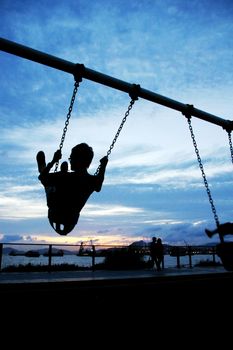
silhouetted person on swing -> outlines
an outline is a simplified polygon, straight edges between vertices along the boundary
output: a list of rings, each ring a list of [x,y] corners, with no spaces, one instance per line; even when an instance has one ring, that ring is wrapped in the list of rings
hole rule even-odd
[[[48,218],[51,225],[58,234],[65,235],[72,231],[78,221],[80,213],[91,194],[95,191],[100,193],[104,179],[105,171],[108,161],[108,157],[104,156],[100,161],[100,165],[96,174],[94,175],[89,174],[87,170],[91,163],[94,155],[93,149],[85,143],[81,143],[72,148],[70,157],[69,159],[72,171],[68,173],[68,163],[64,161],[61,165],[61,168],[59,172],[49,173],[50,169],[61,159],[61,151],[57,150],[54,154],[52,161],[46,165],[44,152],[42,151],[38,152],[37,157],[38,169],[40,174],[38,178],[45,188],[47,200],[48,212]]]
[[[222,237],[226,235],[233,235],[233,223],[229,222],[225,222],[227,223],[220,224],[216,229],[212,230],[205,229],[205,232],[209,238],[213,238],[212,237],[214,234],[219,233]]]

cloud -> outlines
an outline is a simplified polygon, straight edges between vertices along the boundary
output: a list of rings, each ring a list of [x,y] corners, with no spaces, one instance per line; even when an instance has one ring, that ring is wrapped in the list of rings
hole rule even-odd
[[[197,108],[224,119],[231,119],[232,81],[231,59],[233,46],[232,37],[232,5],[230,1],[200,3],[199,1],[113,1],[98,0],[93,3],[83,1],[62,1],[58,3],[41,1],[36,4],[15,0],[13,8],[3,2],[1,27],[3,37],[75,63],[84,63],[86,67],[127,82],[140,84],[143,88],[179,102],[192,104]],[[204,225],[212,224],[212,218],[193,144],[185,117],[179,112],[139,98],[135,103],[111,151],[103,189],[100,194],[94,194],[84,209],[77,231],[66,239],[75,240],[79,234],[84,239],[91,235],[93,239],[116,236],[116,241],[150,235],[154,229],[167,228],[166,239],[181,241],[185,236],[191,241],[202,241]],[[48,162],[60,144],[74,83],[72,76],[61,71],[1,52],[1,109],[0,114],[1,136],[0,213],[2,226],[7,233],[21,232],[30,239],[59,239],[47,225],[47,210],[44,190],[37,177],[36,153],[44,149]],[[95,156],[89,172],[94,173],[101,159],[111,146],[130,100],[128,94],[83,78],[79,88],[62,150],[64,159],[68,159],[72,147],[79,142],[87,142],[94,148]],[[191,118],[198,148],[210,186],[221,213],[221,218],[228,219],[232,217],[232,181],[231,177],[232,167],[227,134],[221,127],[196,118]]]
[[[9,243],[11,243],[20,241],[22,238],[22,236],[18,235],[7,235],[1,234],[0,237],[1,235],[0,240],[0,242],[7,243],[11,242]]]

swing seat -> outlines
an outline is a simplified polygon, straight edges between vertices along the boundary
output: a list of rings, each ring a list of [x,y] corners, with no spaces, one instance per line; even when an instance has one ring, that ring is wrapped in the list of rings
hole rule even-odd
[[[225,242],[217,244],[216,248],[216,252],[217,254],[220,258],[224,267],[227,271],[233,271],[233,242]]]
[[[59,222],[53,222],[50,218],[49,220],[50,224],[55,231],[59,234],[62,235],[66,235],[71,232],[74,228],[76,224],[77,223],[68,223],[64,224]]]
[[[49,208],[48,213],[48,218],[49,222],[52,227],[58,234],[62,235],[66,235],[72,231],[77,223],[79,218],[79,213],[75,213],[77,212],[70,210],[72,211],[62,210],[63,209],[58,210],[54,208]]]
[[[45,189],[47,201],[49,223],[56,232],[61,235],[66,235],[73,230],[78,221],[82,209],[92,192],[97,189],[98,182],[96,181],[97,177],[93,177],[80,174],[59,171],[61,172],[48,174],[41,181]]]

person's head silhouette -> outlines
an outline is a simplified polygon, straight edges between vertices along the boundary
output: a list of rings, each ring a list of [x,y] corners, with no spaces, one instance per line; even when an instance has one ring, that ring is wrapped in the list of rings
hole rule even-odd
[[[85,143],[81,143],[72,148],[70,158],[69,158],[71,166],[71,170],[75,171],[81,168],[82,169],[87,169],[90,165],[94,156],[94,153],[92,147]]]

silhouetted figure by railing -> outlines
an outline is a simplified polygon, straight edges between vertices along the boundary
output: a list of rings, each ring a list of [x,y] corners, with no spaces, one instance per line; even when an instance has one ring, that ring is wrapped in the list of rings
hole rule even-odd
[[[94,272],[95,266],[95,260],[96,254],[96,250],[94,245],[92,245],[92,253],[91,251],[92,259],[92,269]]]
[[[164,249],[161,238],[158,238],[156,244],[155,243],[156,248],[155,252],[156,256],[156,266],[158,271],[160,271],[163,267],[164,250]]]
[[[157,239],[154,235],[154,237],[152,237],[152,240],[149,245],[150,251],[150,255],[152,262],[152,268],[158,267],[157,266],[157,260],[156,247]]]
[[[83,255],[84,251],[84,249],[83,242],[81,242],[78,255],[81,256]]]

